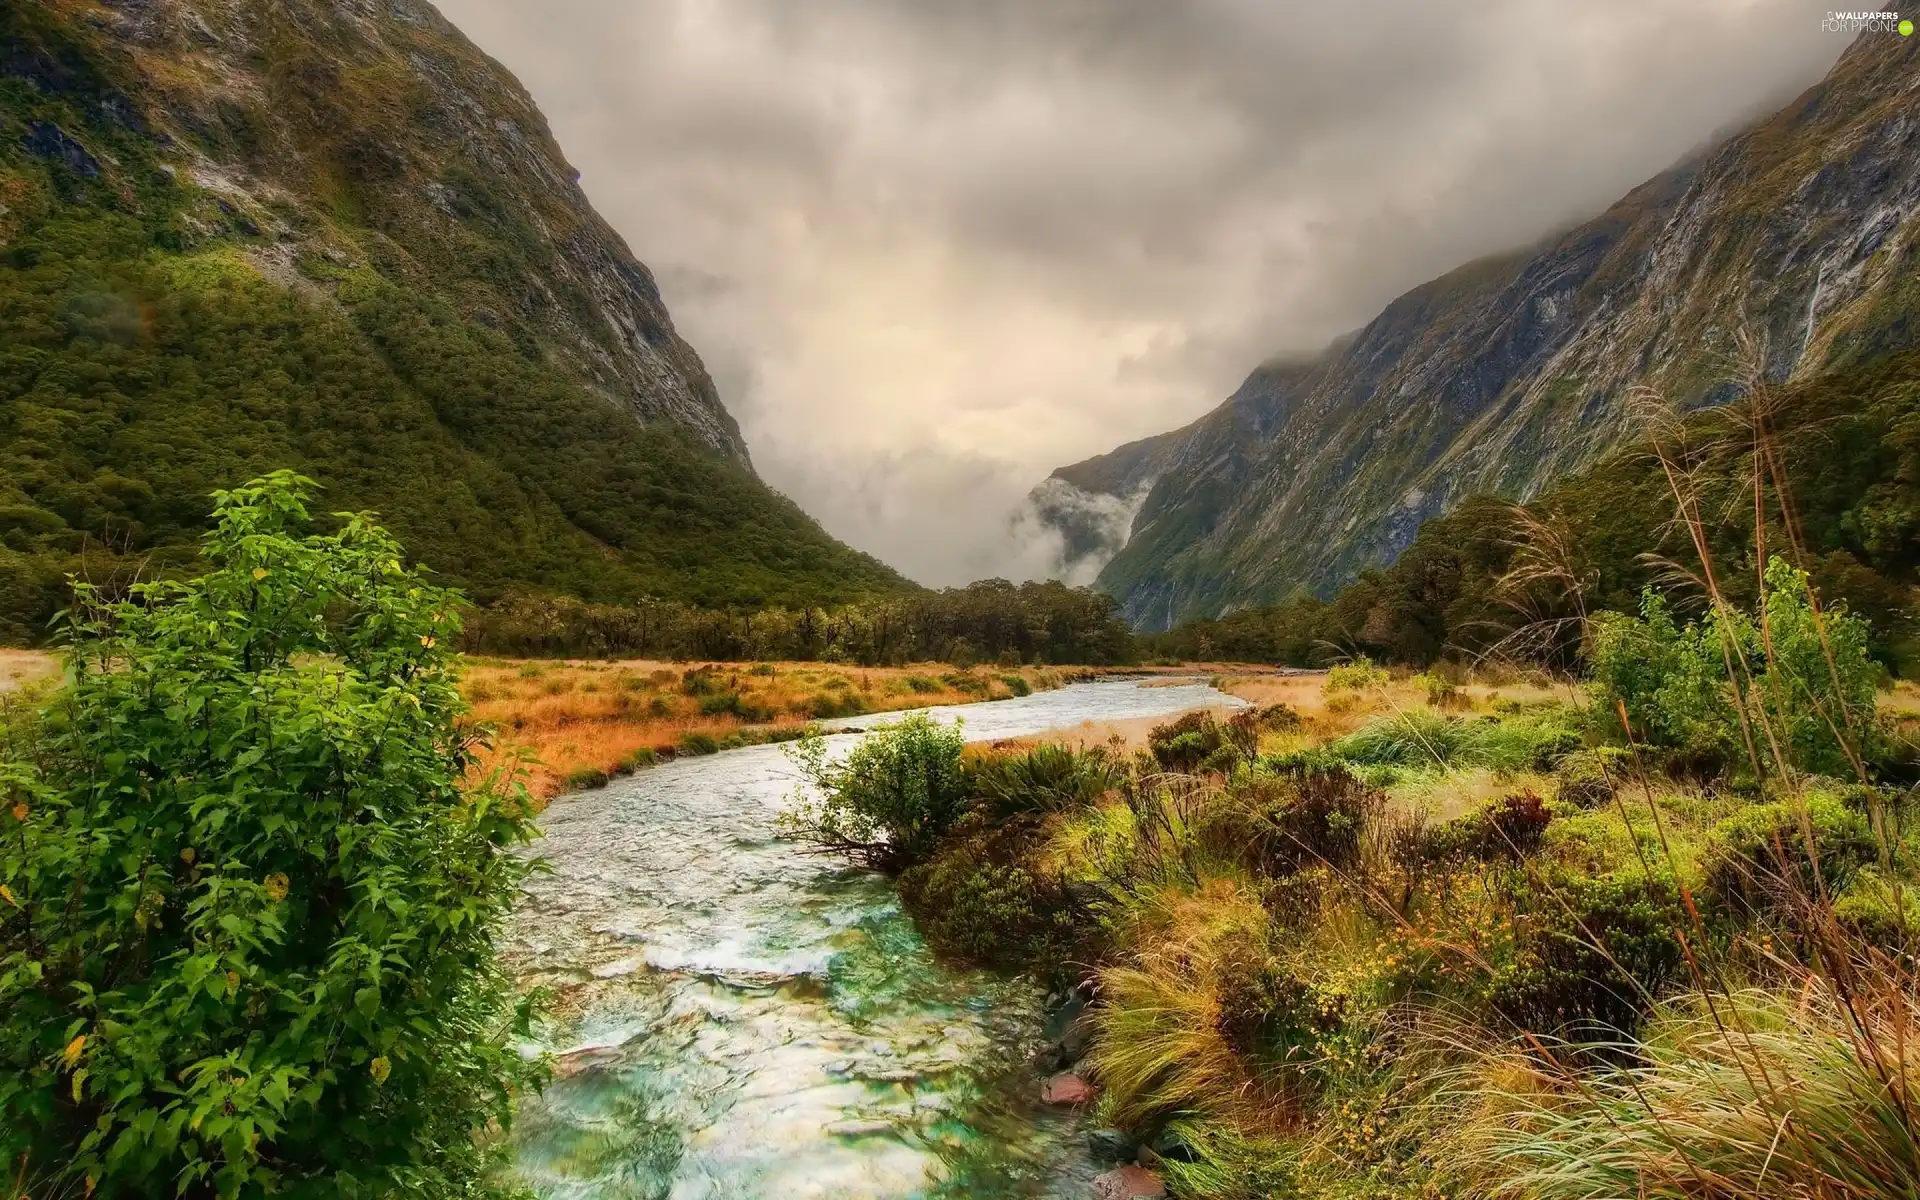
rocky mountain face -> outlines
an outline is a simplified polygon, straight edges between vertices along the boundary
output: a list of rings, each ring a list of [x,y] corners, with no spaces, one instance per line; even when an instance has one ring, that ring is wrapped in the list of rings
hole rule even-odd
[[[1309,361],[1263,365],[1221,407],[1189,426],[1059,471],[1033,497],[1040,512],[1141,497],[1126,537],[1097,576],[1138,626],[1151,630],[1305,592],[1327,597],[1364,569],[1393,561],[1423,523],[1470,494],[1495,493],[1523,500],[1633,435],[1638,389],[1653,388],[1682,410],[1729,398],[1737,361],[1762,361],[1771,380],[1808,377],[1913,344],[1920,333],[1920,39],[1865,34],[1824,80],[1783,110],[1639,187],[1595,219],[1525,250],[1474,262],[1402,296],[1366,327]],[[1072,554],[1095,558],[1111,548],[1071,522],[1053,522]]]
[[[651,596],[709,603],[824,602],[910,586],[880,563],[847,549],[754,476],[746,447],[695,351],[677,335],[652,275],[593,209],[527,91],[423,0],[17,0],[0,6],[0,627],[50,605],[56,582],[88,555],[188,570],[210,491],[277,467],[295,467],[326,487],[325,508],[375,508],[423,559],[483,600],[520,586],[612,600]]]
[[[246,251],[263,274],[296,287],[324,285],[302,271],[302,259],[318,257],[342,266],[374,261],[411,284],[446,293],[467,318],[506,332],[641,419],[676,423],[744,463],[747,451],[695,351],[677,336],[651,274],[591,206],[528,92],[427,3],[410,0],[61,0],[51,5],[107,42],[95,64],[131,86],[103,103],[161,144],[161,169],[198,194],[192,221],[202,235],[229,229],[266,235]],[[14,42],[1,70],[49,94],[67,89],[76,66]],[[57,127],[37,124],[27,134],[30,150],[86,159],[85,145]]]

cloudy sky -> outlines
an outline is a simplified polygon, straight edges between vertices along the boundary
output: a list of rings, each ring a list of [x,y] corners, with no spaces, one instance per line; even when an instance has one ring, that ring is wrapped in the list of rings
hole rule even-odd
[[[931,585],[1046,572],[1049,548],[1009,537],[1007,523],[1026,491],[1055,467],[1185,423],[1219,403],[1262,358],[1314,348],[1367,320],[1396,294],[1455,265],[1590,214],[1720,130],[1814,83],[1845,45],[1818,28],[1822,12],[1792,0],[1436,0],[1387,6],[1268,0],[438,0],[443,11],[531,88],[596,205],[657,274],[678,326],[703,355],[763,474],[844,539]]]

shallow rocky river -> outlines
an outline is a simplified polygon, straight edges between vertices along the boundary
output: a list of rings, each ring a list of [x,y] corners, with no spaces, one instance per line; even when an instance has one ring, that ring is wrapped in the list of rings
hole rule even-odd
[[[1095,1170],[1071,1114],[1039,1108],[1031,1059],[1046,1035],[1045,999],[1031,983],[943,967],[927,952],[882,880],[806,853],[773,831],[800,780],[781,746],[764,746],[678,761],[555,803],[542,818],[546,836],[535,848],[552,869],[532,879],[510,935],[509,960],[524,979],[553,989],[555,1016],[545,1034],[560,1071],[544,1097],[524,1105],[515,1133],[519,1172],[545,1197],[651,1200],[945,1197],[1087,1196]],[[1098,721],[1169,715],[1203,705],[1238,703],[1197,681],[1170,686],[1106,680],[1000,702],[929,710],[940,720],[962,719],[969,739],[1007,738]],[[888,713],[842,724],[867,727],[900,717]],[[832,738],[842,754],[861,734]]]

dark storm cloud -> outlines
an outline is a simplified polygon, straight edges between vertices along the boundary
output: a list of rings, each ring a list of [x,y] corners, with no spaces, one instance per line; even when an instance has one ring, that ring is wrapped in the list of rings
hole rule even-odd
[[[708,360],[764,474],[845,538],[932,583],[1045,568],[1045,549],[1006,538],[1006,518],[1022,493],[1052,467],[1188,421],[1219,401],[1259,359],[1314,347],[1367,319],[1397,293],[1473,257],[1533,239],[1596,210],[1728,124],[1813,82],[1843,47],[1813,9],[1776,0],[1622,0],[1582,7],[1555,0],[1446,0],[1390,7],[1229,0],[441,0],[446,13],[523,78],[547,112],[594,201],[658,273],[678,324]]]

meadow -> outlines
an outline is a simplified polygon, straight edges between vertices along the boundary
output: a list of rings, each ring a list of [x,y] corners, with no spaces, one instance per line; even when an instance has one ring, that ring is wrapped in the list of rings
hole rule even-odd
[[[864,668],[815,663],[675,663],[656,661],[519,660],[476,658],[468,660],[460,683],[475,720],[496,730],[497,742],[481,759],[481,771],[515,758],[525,760],[529,789],[542,800],[568,790],[604,785],[609,779],[675,757],[796,739],[822,722],[869,713],[1010,698],[1053,688],[1090,673],[1085,669],[1021,667],[964,670],[941,664]]]

